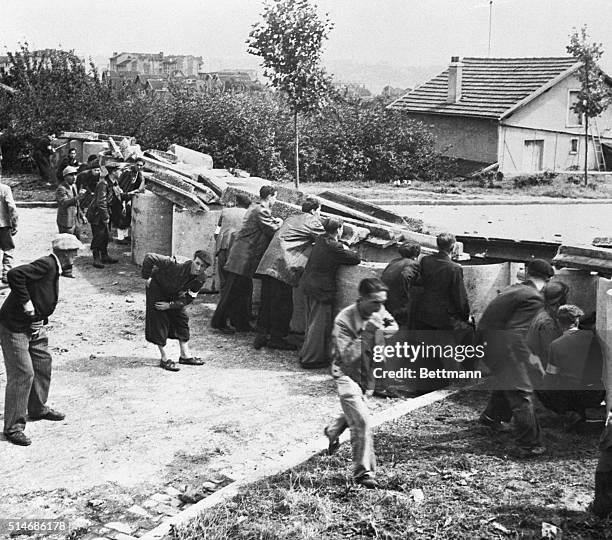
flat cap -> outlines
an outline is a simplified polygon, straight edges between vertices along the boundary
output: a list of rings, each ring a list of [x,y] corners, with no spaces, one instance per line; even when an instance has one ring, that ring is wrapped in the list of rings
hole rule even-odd
[[[528,263],[526,267],[527,273],[533,276],[547,279],[554,276],[554,270],[552,266],[546,261],[542,259],[533,259]]]
[[[52,242],[52,250],[77,250],[83,248],[83,244],[73,235],[68,233],[63,233],[56,235]]]
[[[76,174],[78,173],[78,169],[72,166],[68,166],[64,168],[62,172],[62,176],[64,176],[72,174]]]

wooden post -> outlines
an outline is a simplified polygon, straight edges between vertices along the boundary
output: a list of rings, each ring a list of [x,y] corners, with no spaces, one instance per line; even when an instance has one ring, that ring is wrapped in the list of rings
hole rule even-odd
[[[588,131],[589,119],[587,114],[585,112],[584,116],[585,120],[585,147],[584,170],[584,186],[586,187],[588,183]]]
[[[299,189],[300,184],[299,169],[299,142],[298,119],[298,114],[297,109],[294,113],[294,120],[295,142],[295,188]]]

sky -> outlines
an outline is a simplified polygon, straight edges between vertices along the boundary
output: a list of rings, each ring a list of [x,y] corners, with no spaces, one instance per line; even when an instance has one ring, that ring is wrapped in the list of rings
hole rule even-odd
[[[75,50],[80,56],[93,57],[99,65],[114,52],[163,52],[167,54],[192,54],[205,57],[205,69],[257,67],[257,59],[247,54],[245,44],[251,25],[259,19],[263,4],[261,0],[92,0],[0,0],[0,54],[17,48],[19,42],[27,41],[31,48],[61,47]],[[369,67],[378,66],[395,68],[445,66],[452,56],[487,56],[489,31],[489,0],[317,0],[320,13],[327,12],[335,26],[326,45],[325,62],[339,70],[351,64],[350,78],[358,78],[360,65],[366,78]],[[602,42],[605,53],[600,65],[612,75],[612,0],[493,0],[491,57],[563,56],[571,28],[587,24],[592,41]]]

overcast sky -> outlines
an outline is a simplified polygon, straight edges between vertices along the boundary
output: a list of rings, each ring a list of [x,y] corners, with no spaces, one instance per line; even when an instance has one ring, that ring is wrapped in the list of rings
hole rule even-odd
[[[107,57],[114,51],[157,52],[200,55],[207,59],[225,59],[236,68],[252,65],[257,61],[245,52],[245,44],[251,24],[257,20],[262,6],[261,0],[46,0],[0,0],[0,47],[14,50],[19,42],[28,41],[32,48],[60,47],[71,49],[84,56]],[[371,64],[385,63],[400,66],[447,65],[451,55],[487,56],[489,0],[317,0],[321,12],[328,12],[335,25],[327,45],[326,57],[331,60],[350,60]],[[603,43],[605,52],[602,67],[612,75],[612,0],[493,0],[492,56],[563,56],[571,28],[586,23],[592,38]],[[218,61],[210,66],[214,69],[230,65],[218,66]]]

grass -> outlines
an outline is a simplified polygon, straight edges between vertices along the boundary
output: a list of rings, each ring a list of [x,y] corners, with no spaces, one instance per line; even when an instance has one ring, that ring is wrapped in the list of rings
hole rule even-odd
[[[295,469],[254,484],[230,501],[216,506],[173,533],[178,540],[333,539],[349,538],[412,539],[541,538],[542,521],[562,528],[564,539],[612,539],[612,520],[600,520],[584,512],[584,506],[592,498],[594,472],[597,456],[597,430],[580,434],[562,432],[559,420],[553,414],[541,413],[542,423],[550,455],[532,460],[521,460],[508,454],[511,436],[494,437],[474,421],[487,400],[485,392],[470,390],[429,406],[377,430],[375,436],[381,490],[368,490],[354,485],[349,478],[350,450],[345,444],[336,456],[317,456]],[[421,489],[424,495],[422,505],[415,501],[413,489]]]

